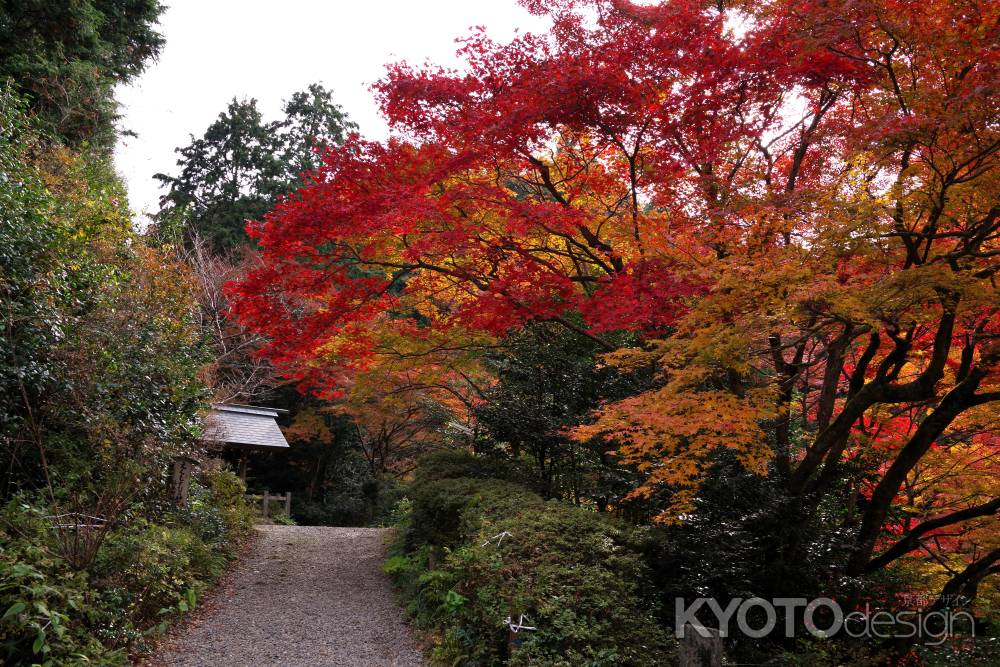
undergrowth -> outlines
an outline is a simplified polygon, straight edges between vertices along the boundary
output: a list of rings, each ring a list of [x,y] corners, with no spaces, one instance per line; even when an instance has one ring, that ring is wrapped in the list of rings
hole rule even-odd
[[[510,481],[486,478],[478,462],[459,453],[439,454],[425,461],[407,495],[408,513],[403,519],[385,569],[395,580],[414,623],[433,638],[432,657],[437,663],[470,667],[491,665],[610,666],[650,666],[673,663],[675,641],[657,621],[658,610],[647,583],[649,575],[638,548],[636,530],[602,515],[558,501],[546,501],[527,488]],[[518,624],[534,628],[511,631]]]

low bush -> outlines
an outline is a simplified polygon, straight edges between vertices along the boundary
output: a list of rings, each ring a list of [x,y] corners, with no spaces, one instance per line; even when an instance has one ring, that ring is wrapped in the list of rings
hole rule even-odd
[[[189,506],[155,513],[141,511],[142,506],[124,514],[119,523],[106,536],[90,569],[77,571],[58,555],[53,528],[45,518],[47,511],[37,498],[19,497],[0,512],[0,664],[57,666],[125,664],[130,655],[147,651],[150,639],[163,632],[172,618],[193,608],[206,589],[220,574],[251,526],[252,514],[242,499],[242,483],[230,472],[210,466],[192,486]]]
[[[124,656],[119,652],[107,652],[98,637],[88,631],[87,621],[95,618],[90,606],[95,594],[88,589],[86,577],[68,571],[44,553],[28,549],[15,555],[10,548],[1,548],[0,553],[0,657],[4,664],[76,665],[81,664],[103,664],[89,659],[90,655],[104,655],[105,660],[120,661]],[[28,557],[35,562],[24,562]]]
[[[103,590],[115,592],[122,611],[141,624],[156,620],[175,611],[185,611],[192,599],[197,599],[208,583],[220,574],[225,562],[225,556],[199,537],[191,526],[150,524],[144,521],[137,521],[134,525],[124,528],[109,538],[95,567],[95,581]]]
[[[475,463],[450,454],[424,463],[407,495],[410,512],[403,523],[393,555],[384,568],[394,578],[417,625],[435,636],[434,658],[442,664],[455,665],[647,666],[670,664],[674,658],[674,641],[658,621],[656,603],[649,595],[649,574],[643,561],[633,531],[606,516],[557,501],[546,501],[531,490],[509,481],[485,478],[451,477],[477,470]],[[536,628],[512,633],[507,620],[516,624],[524,616],[524,624]]]
[[[509,475],[513,472],[509,465],[500,466],[490,458],[483,456],[478,456],[464,449],[441,449],[428,454],[422,458],[420,464],[414,471],[414,485],[418,486],[423,483],[439,480],[448,480],[469,478],[476,479],[505,479],[514,481]]]
[[[210,462],[203,467],[201,477],[204,484],[193,479],[190,489],[188,505],[185,509],[187,522],[199,532],[202,539],[224,551],[231,545],[237,544],[253,525],[254,513],[244,500],[246,485],[237,475],[216,460]]]

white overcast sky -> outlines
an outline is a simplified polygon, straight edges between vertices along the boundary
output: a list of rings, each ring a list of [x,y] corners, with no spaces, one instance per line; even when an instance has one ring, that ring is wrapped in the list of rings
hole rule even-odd
[[[417,64],[427,61],[457,67],[455,38],[467,35],[471,26],[484,25],[491,37],[503,41],[520,32],[544,30],[544,21],[527,13],[513,0],[278,0],[167,0],[168,6],[159,26],[167,41],[158,61],[151,64],[139,80],[117,91],[124,115],[122,126],[139,136],[122,138],[115,152],[116,166],[128,185],[131,207],[138,213],[155,212],[160,194],[154,172],[176,173],[174,147],[188,145],[191,133],[199,137],[233,97],[256,97],[266,119],[278,118],[282,101],[314,81],[333,89],[336,100],[360,126],[361,133],[370,138],[384,138],[388,129],[379,115],[369,86],[383,76],[385,64],[402,59]]]

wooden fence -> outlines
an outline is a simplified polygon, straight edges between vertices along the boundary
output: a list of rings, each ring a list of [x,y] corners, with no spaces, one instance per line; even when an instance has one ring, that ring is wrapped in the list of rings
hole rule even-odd
[[[266,491],[262,495],[252,494],[248,494],[244,496],[246,500],[253,504],[261,503],[262,516],[267,517],[271,516],[270,510],[283,503],[285,516],[291,516],[291,492],[279,495],[270,493]]]

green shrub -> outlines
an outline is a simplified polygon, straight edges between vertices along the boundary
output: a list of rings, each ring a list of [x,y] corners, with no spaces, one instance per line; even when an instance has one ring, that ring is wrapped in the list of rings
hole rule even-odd
[[[243,499],[243,485],[233,473],[208,465],[201,482],[193,482],[188,507],[156,512],[140,504],[122,515],[118,524],[108,533],[89,570],[74,570],[57,554],[52,526],[44,517],[50,512],[38,500],[21,495],[0,511],[0,664],[87,665],[124,665],[130,654],[146,652],[149,636],[162,633],[170,619],[193,608],[206,588],[219,576],[252,524],[252,514]]]
[[[538,477],[530,464],[497,453],[475,454],[463,448],[447,448],[433,451],[422,457],[413,475],[413,486],[436,480],[459,479],[502,480],[515,483],[540,493]]]
[[[0,551],[0,649],[0,655],[10,664],[68,665],[95,664],[88,656],[104,654],[102,662],[119,662],[123,657],[120,652],[107,654],[97,638],[90,635],[80,619],[87,615],[90,604],[85,577],[60,569],[55,561],[48,561],[43,554],[35,553],[44,566],[13,560],[6,552]]]
[[[191,527],[203,541],[224,552],[228,551],[228,546],[238,544],[253,526],[254,512],[244,499],[246,488],[244,483],[232,472],[213,462],[207,465],[201,476],[202,481],[192,480],[190,486],[187,506],[178,510],[185,524]]]
[[[216,510],[224,525],[226,544],[237,544],[248,534],[253,525],[254,515],[253,508],[245,501],[246,485],[233,471],[224,466],[222,461],[216,460],[205,463],[200,474],[211,494],[210,502]]]
[[[200,595],[206,583],[220,573],[225,561],[224,556],[213,551],[210,545],[204,542],[191,527],[158,525],[139,520],[135,524],[109,535],[95,568],[103,588],[116,591],[124,605],[122,610],[137,621],[152,625],[162,617],[178,608],[181,601],[187,601],[189,589]]]
[[[219,545],[225,542],[228,534],[227,526],[221,507],[215,503],[211,491],[195,480],[191,480],[188,499],[186,507],[180,508],[177,513],[183,518],[183,522],[193,530],[203,542],[213,545]]]
[[[421,459],[420,465],[414,472],[414,483],[418,485],[424,483],[437,480],[470,478],[483,479],[499,479],[503,477],[502,471],[507,468],[496,466],[489,458],[477,456],[464,449],[443,449],[429,453]]]
[[[547,501],[523,486],[497,479],[452,477],[477,465],[451,454],[433,459],[434,464],[446,463],[434,471],[419,470],[408,496],[412,508],[391,558],[384,567],[399,585],[409,612],[419,626],[435,635],[437,641],[433,655],[442,664],[472,666],[500,665],[637,666],[671,664],[674,654],[673,638],[658,622],[656,602],[647,596],[649,575],[632,532],[602,515],[556,501]],[[505,619],[518,620],[522,614],[536,630],[517,633],[520,646],[513,649]]]
[[[99,593],[90,586],[85,572],[75,572],[56,554],[50,525],[44,519],[45,511],[28,503],[28,499],[22,496],[11,502],[0,512],[0,664],[39,664],[43,665],[118,664],[125,659],[124,652],[109,650],[92,630],[105,620],[99,605]]]
[[[454,547],[462,540],[462,520],[464,511],[474,502],[476,490],[479,486],[489,491],[496,491],[501,482],[466,479],[438,479],[415,485],[411,493],[412,507],[408,527],[405,532],[406,548],[411,551],[423,545],[435,547]]]

